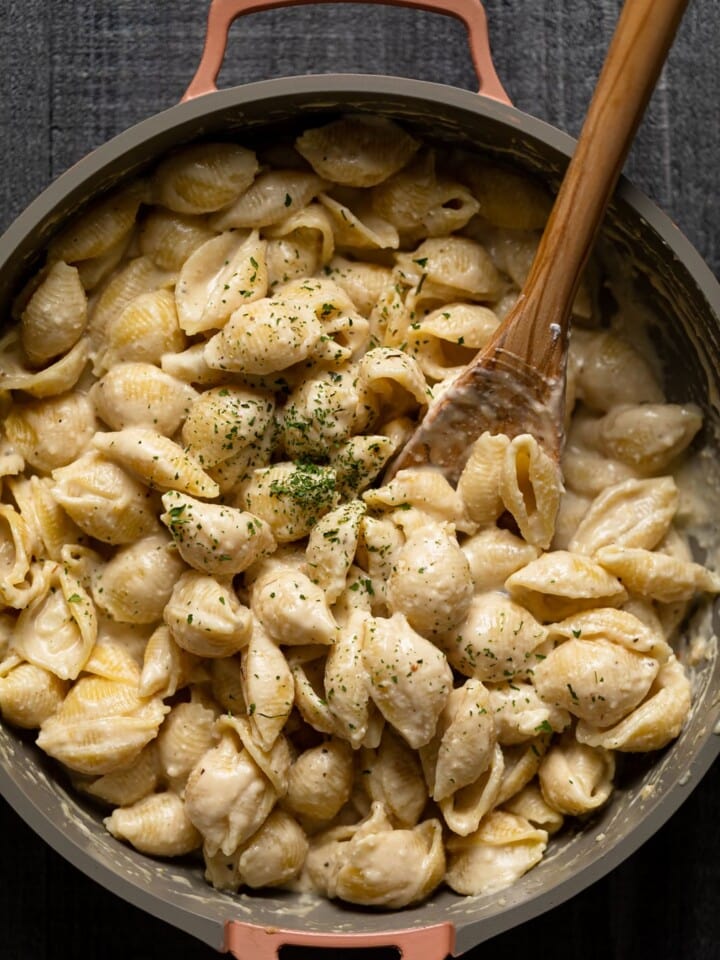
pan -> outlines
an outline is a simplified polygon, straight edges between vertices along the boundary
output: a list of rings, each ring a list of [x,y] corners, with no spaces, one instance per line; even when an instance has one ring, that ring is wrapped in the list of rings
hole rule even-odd
[[[283,944],[329,947],[395,946],[405,955],[429,960],[463,952],[575,895],[626,858],[670,817],[717,756],[720,675],[715,657],[709,657],[695,671],[695,705],[691,719],[676,744],[651,764],[629,769],[612,804],[582,832],[559,841],[549,857],[501,897],[462,899],[444,890],[422,905],[395,915],[305,900],[292,895],[228,896],[209,890],[196,869],[151,861],[119,845],[104,832],[98,813],[64,788],[47,761],[27,739],[3,729],[0,739],[0,790],[33,829],[68,860],[118,895],[220,950],[261,960],[276,956]],[[203,137],[234,136],[246,143],[353,112],[390,116],[431,141],[482,149],[556,185],[573,148],[572,138],[512,107],[493,67],[482,8],[472,0],[404,0],[402,5],[441,12],[460,19],[466,26],[482,96],[436,84],[392,78],[344,75],[312,76],[259,82],[220,92],[214,88],[230,25],[239,14],[286,5],[275,0],[215,0],[211,7],[204,56],[182,103],[128,130],[91,154],[55,182],[21,215],[0,240],[0,303],[8,304],[38,261],[38,255],[59,225],[99,193],[136,174],[168,150]],[[692,246],[651,202],[624,180],[610,208],[605,234],[610,243],[634,261],[644,291],[664,321],[659,332],[661,356],[674,358],[670,395],[701,404],[707,420],[706,443],[718,460],[716,403],[720,354],[720,290],[711,273]]]

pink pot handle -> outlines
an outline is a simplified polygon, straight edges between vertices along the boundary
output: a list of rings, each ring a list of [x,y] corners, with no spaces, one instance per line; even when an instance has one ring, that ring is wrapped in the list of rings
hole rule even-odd
[[[479,94],[506,104],[511,102],[496,73],[490,50],[486,15],[481,0],[348,0],[348,2],[366,2],[417,8],[432,12],[450,15],[462,21],[468,30],[469,43],[472,60],[479,80]],[[334,0],[211,0],[204,49],[197,71],[182,99],[186,101],[217,90],[216,81],[224,57],[230,25],[238,16],[259,11],[314,2],[325,3]]]
[[[443,960],[453,951],[455,940],[455,929],[451,923],[442,923],[421,928],[390,931],[386,933],[346,934],[316,933],[261,926],[238,921],[227,921],[225,929],[225,950],[238,960],[277,960],[279,949],[283,946],[311,946],[317,948],[353,948],[394,947],[405,960]]]

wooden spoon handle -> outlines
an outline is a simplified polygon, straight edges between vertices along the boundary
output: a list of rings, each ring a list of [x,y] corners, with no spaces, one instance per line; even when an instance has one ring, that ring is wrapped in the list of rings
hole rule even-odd
[[[574,153],[558,194],[527,279],[518,309],[512,311],[485,350],[502,349],[553,376],[562,376],[570,310],[582,270],[588,258],[597,230],[615,186],[634,135],[657,79],[688,0],[626,0],[623,8]],[[513,324],[513,317],[523,313],[523,323]]]

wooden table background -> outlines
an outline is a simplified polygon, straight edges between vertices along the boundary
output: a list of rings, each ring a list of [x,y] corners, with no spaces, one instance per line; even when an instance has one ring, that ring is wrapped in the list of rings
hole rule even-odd
[[[4,229],[47,184],[88,151],[134,123],[177,102],[192,76],[202,48],[207,1],[201,0],[0,0],[0,229]],[[465,955],[470,960],[507,960],[522,951],[561,960],[628,960],[652,956],[658,960],[718,960],[720,956],[720,833],[718,829],[720,778],[717,765],[663,829],[627,862],[575,899]],[[227,85],[285,75],[332,72],[376,73],[413,77],[473,89],[475,82],[462,25],[439,15],[406,10],[336,5],[258,13],[233,26],[231,49],[220,83]],[[161,957],[212,960],[215,951],[113,897],[53,853],[4,802],[0,800],[0,959],[5,960],[53,960],[65,957],[116,960],[154,960]],[[720,274],[720,77],[716,52],[720,38],[720,4],[715,0],[692,0],[626,168],[629,177],[669,213],[715,271]],[[620,0],[486,0],[497,70],[517,106],[576,135],[620,8]],[[335,959],[337,951],[283,951],[283,958]],[[397,953],[374,951],[375,960]]]

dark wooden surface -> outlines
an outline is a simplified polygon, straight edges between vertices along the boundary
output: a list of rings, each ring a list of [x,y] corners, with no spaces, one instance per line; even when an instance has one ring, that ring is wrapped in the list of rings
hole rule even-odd
[[[191,77],[201,52],[207,0],[0,0],[0,230],[4,228],[49,182],[88,151],[134,123],[178,101]],[[522,954],[569,960],[578,958],[719,960],[720,956],[720,845],[718,821],[720,778],[717,765],[668,824],[627,862],[575,899],[467,954],[467,958],[503,960]],[[67,957],[111,960],[212,959],[215,951],[121,902],[64,862],[36,838],[4,801],[0,801],[0,960],[53,960]],[[473,89],[475,81],[461,25],[432,13],[334,5],[255,14],[233,28],[231,51],[220,81],[226,85],[284,75],[345,71],[409,76]],[[632,179],[671,215],[716,273],[720,273],[720,82],[716,53],[720,37],[720,4],[715,0],[692,0],[626,169]],[[620,0],[487,0],[497,70],[518,107],[576,134],[617,16]],[[292,957],[329,958],[323,950]]]

